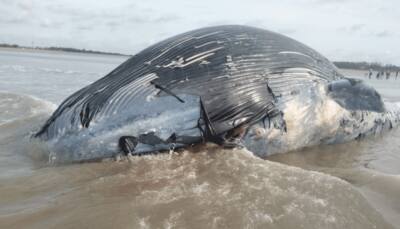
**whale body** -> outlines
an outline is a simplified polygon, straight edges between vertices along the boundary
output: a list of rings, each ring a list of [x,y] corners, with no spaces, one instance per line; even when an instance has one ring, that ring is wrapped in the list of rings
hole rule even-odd
[[[135,155],[173,149],[203,142],[213,142],[226,147],[245,147],[257,155],[263,157],[273,153],[283,152],[311,145],[337,143],[359,138],[393,128],[399,121],[399,107],[386,105],[377,91],[359,80],[346,77],[326,58],[311,48],[286,36],[258,28],[235,25],[225,25],[194,30],[167,39],[147,48],[130,58],[104,77],[69,96],[55,111],[34,137],[45,142],[55,161],[80,161],[113,156],[121,151]]]

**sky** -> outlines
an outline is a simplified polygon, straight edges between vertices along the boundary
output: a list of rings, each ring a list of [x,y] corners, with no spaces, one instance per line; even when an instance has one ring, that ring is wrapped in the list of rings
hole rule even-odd
[[[315,49],[333,61],[366,61],[400,65],[400,0],[239,0],[133,0],[0,0],[0,43],[10,43],[29,46],[57,46],[134,54],[154,43],[177,34],[202,27],[226,24],[237,24],[254,26],[281,33],[302,42]]]

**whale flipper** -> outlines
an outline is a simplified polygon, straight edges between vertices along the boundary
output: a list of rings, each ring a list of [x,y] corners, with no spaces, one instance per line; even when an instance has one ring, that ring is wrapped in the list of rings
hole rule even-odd
[[[119,139],[119,147],[125,155],[131,154],[134,152],[135,148],[136,147],[138,143],[138,139],[136,137],[132,136],[121,136]]]
[[[344,79],[332,81],[327,85],[328,91],[328,95],[336,101],[341,106],[348,110],[363,110],[368,111],[383,112],[385,111],[384,104],[380,96],[375,89],[365,84],[360,80],[349,78],[344,78]]]

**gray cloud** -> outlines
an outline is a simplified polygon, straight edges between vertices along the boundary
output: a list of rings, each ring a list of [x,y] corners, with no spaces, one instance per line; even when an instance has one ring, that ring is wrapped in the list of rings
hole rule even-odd
[[[374,33],[375,36],[380,37],[389,37],[394,35],[393,33],[387,30],[384,30]]]
[[[78,30],[83,31],[90,31],[94,30],[93,26],[85,25],[80,25],[76,27]]]
[[[17,5],[20,9],[25,10],[31,10],[33,7],[33,5],[32,1],[20,1],[22,2],[18,2]]]
[[[177,21],[182,18],[178,17],[180,16],[170,14],[168,15],[160,15],[162,16],[143,14],[145,15],[137,15],[129,17],[129,21],[135,23],[167,23],[175,21]]]
[[[350,28],[350,31],[355,32],[362,30],[366,25],[364,24],[354,24],[356,25],[352,25]]]
[[[96,13],[94,13],[84,9],[73,8],[60,5],[56,4],[58,5],[50,5],[46,7],[47,11],[47,14],[51,14],[55,16],[56,17],[63,17],[63,16],[70,20],[76,21],[91,20],[97,17]]]
[[[28,18],[18,17],[13,17],[11,18],[0,18],[0,23],[5,24],[15,25],[18,24],[23,24],[27,22],[28,20]]]
[[[354,25],[350,25],[338,28],[338,32],[343,32],[351,34],[354,34],[362,32],[363,30],[366,26],[366,24],[352,24]]]
[[[157,17],[152,20],[152,22],[156,23],[161,22],[165,23],[168,22],[179,21],[177,20],[182,19],[179,16],[175,15],[165,15],[163,16]]]

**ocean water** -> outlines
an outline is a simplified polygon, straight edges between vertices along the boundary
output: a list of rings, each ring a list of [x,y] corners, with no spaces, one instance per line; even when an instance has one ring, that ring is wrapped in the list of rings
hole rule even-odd
[[[38,52],[2,49],[0,55],[0,228],[361,228],[400,228],[400,129],[379,136],[337,145],[317,146],[283,154],[277,154],[264,159],[256,157],[246,150],[224,150],[212,144],[200,145],[190,149],[169,154],[103,160],[98,162],[54,166],[48,163],[48,156],[39,144],[30,140],[30,135],[38,129],[62,100],[75,91],[103,76],[124,61],[127,57],[53,52]],[[365,80],[377,89],[385,99],[394,102],[400,102],[400,80]],[[346,75],[365,79],[364,72],[344,71]]]

